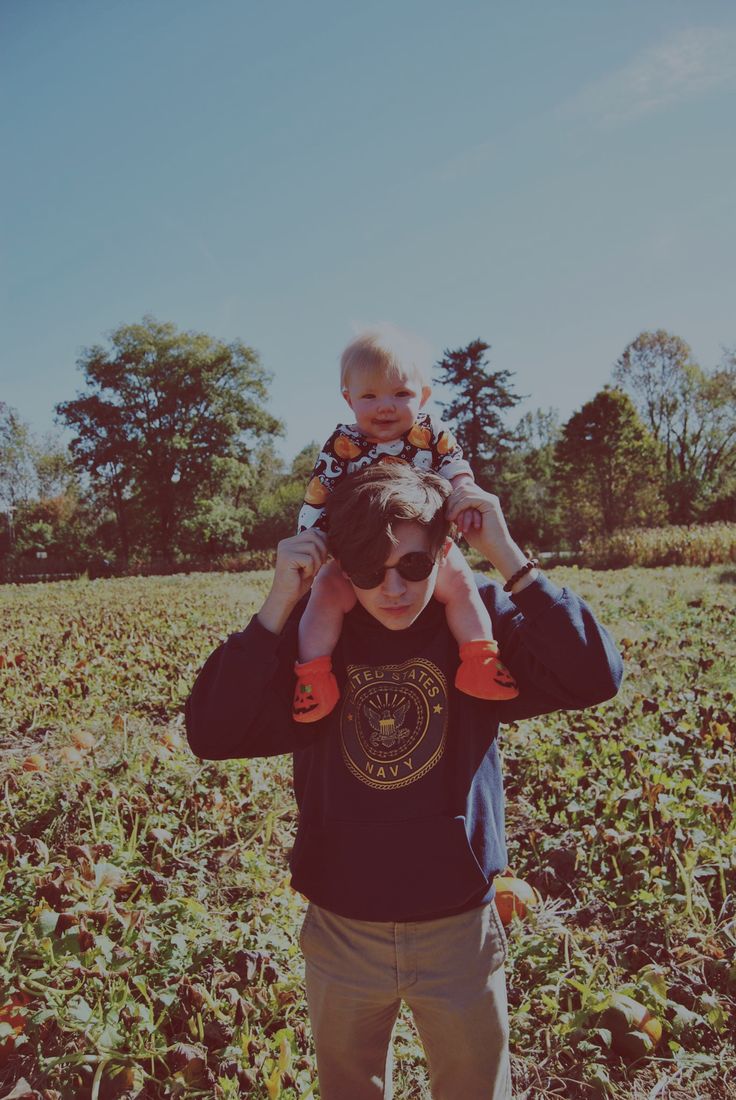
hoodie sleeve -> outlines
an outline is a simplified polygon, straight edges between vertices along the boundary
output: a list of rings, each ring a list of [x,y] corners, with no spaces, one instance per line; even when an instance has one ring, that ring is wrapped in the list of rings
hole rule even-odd
[[[293,722],[291,715],[298,615],[294,613],[279,636],[268,631],[255,616],[244,631],[232,634],[210,656],[199,673],[185,705],[185,726],[190,749],[200,758],[215,760],[277,755],[308,746],[319,737],[323,724],[319,722],[306,726]]]
[[[541,573],[535,582],[512,597],[507,596],[499,585],[491,582],[481,586],[481,594],[490,612],[502,659],[516,680],[520,690],[518,698],[498,704],[501,721],[511,722],[560,709],[580,709],[600,703],[616,695],[623,677],[623,662],[608,631],[599,624],[589,606],[570,589],[557,587]]]

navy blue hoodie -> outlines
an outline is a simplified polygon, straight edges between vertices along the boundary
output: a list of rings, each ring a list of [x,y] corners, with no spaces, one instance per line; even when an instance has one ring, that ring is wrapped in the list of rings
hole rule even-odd
[[[203,759],[242,758],[292,753],[294,789],[299,811],[298,831],[291,857],[292,885],[316,904],[349,918],[378,921],[412,921],[447,916],[479,905],[493,898],[493,877],[507,867],[501,763],[497,743],[499,725],[558,710],[584,708],[615,696],[622,677],[622,662],[607,631],[599,625],[585,601],[542,576],[510,598],[498,584],[478,575],[475,579],[490,613],[503,660],[520,686],[518,698],[502,702],[480,701],[453,688],[459,653],[441,605],[433,598],[412,626],[399,632],[385,628],[358,604],[347,616],[332,660],[342,696],[333,713],[309,726],[291,719],[298,622],[306,600],[300,603],[280,635],[271,634],[255,616],[244,631],[233,634],[208,658],[186,703],[186,729],[191,750]]]

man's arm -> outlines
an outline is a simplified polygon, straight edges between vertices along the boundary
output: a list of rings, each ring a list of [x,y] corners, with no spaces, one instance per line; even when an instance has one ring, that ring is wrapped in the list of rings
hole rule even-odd
[[[468,543],[488,559],[507,581],[526,563],[527,557],[511,537],[498,498],[482,489],[474,482],[465,482],[455,487],[445,503],[445,513],[450,522],[455,522],[460,514],[472,509],[481,516],[480,526],[475,524],[462,532]],[[514,584],[511,590],[512,596],[521,591],[536,579],[538,572],[535,568]]]
[[[279,543],[275,572],[271,589],[261,609],[244,631],[232,635],[212,653],[198,675],[185,707],[185,718],[188,741],[193,752],[204,759],[221,759],[275,755],[308,746],[320,733],[320,723],[307,730],[291,721],[291,703],[298,617],[293,614],[327,556],[326,539],[322,533],[311,529]]]
[[[318,571],[327,559],[327,539],[323,532],[315,529],[308,529],[290,538],[283,540],[278,544],[275,570],[271,588],[258,615],[261,625],[274,634],[280,634],[291,613],[302,598],[310,589]]]
[[[623,669],[621,658],[609,634],[597,621],[587,604],[572,591],[560,589],[533,568],[514,584],[508,596],[498,585],[489,584],[482,593],[491,615],[502,658],[517,682],[521,693],[517,698],[500,704],[502,721],[511,721],[559,709],[580,708],[596,704],[615,695],[620,685]],[[474,508],[481,514],[483,526],[465,531],[466,540],[488,559],[507,581],[527,562],[526,556],[510,536],[498,498],[473,485],[454,490],[445,506],[451,520],[464,509]]]
[[[489,581],[480,593],[490,612],[502,659],[515,679],[519,688],[519,697],[499,704],[499,719],[510,722],[562,709],[580,709],[598,704],[614,696],[619,689],[623,672],[621,657],[608,631],[598,622],[589,606],[577,594],[566,588],[559,588],[542,574],[511,599],[498,585]]]

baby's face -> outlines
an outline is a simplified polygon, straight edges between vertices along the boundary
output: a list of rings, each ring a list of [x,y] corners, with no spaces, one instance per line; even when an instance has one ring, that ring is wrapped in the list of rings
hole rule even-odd
[[[354,413],[358,430],[372,442],[387,442],[392,441],[411,429],[419,411],[431,394],[431,388],[424,384],[414,375],[363,370],[350,377],[343,395]]]

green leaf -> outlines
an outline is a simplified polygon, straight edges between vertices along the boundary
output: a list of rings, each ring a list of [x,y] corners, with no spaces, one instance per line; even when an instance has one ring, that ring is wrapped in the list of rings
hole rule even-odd
[[[637,976],[637,980],[647,988],[654,996],[657,1001],[663,1005],[667,1003],[667,983],[664,970],[660,967],[654,966],[642,968]]]
[[[671,1029],[674,1035],[681,1036],[690,1030],[705,1023],[704,1017],[677,1002],[670,1002],[670,1007],[672,1015],[671,1025]]]
[[[93,1009],[82,995],[75,995],[67,1002],[67,1012],[70,1018],[86,1025],[93,1016]]]
[[[584,1076],[587,1082],[593,1087],[597,1089],[600,1095],[607,1096],[614,1095],[614,1088],[607,1069],[598,1063],[584,1066]]]
[[[51,910],[45,909],[39,915],[35,925],[37,933],[40,938],[53,937],[60,913]]]

